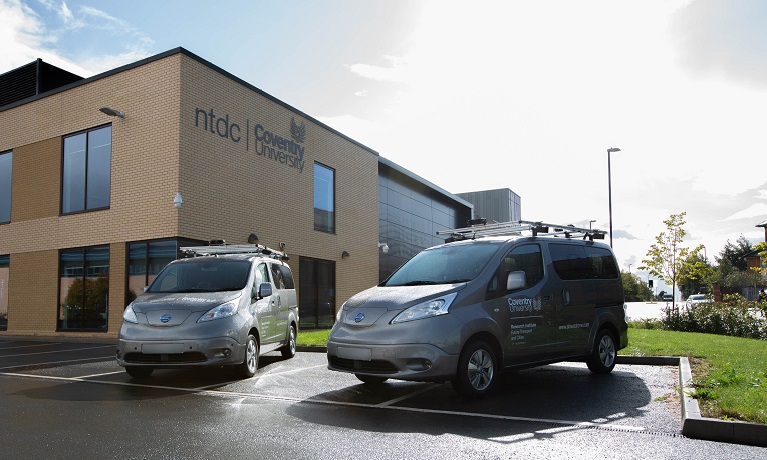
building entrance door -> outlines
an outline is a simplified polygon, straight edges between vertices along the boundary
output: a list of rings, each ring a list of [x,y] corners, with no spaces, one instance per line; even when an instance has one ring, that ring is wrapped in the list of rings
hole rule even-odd
[[[321,329],[333,327],[334,322],[335,300],[335,262],[326,260],[304,257],[300,257],[299,264],[299,305],[300,329]]]

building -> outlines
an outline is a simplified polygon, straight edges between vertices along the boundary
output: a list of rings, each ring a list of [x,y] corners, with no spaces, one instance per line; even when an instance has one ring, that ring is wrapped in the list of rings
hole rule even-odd
[[[508,222],[521,220],[521,197],[508,188],[460,193],[456,195],[470,203],[474,206],[475,217],[487,219],[487,222]]]
[[[58,72],[39,61],[0,76],[0,125],[4,126],[0,139],[0,336],[116,338],[125,307],[184,246],[221,238],[230,243],[245,243],[251,234],[257,235],[260,243],[287,251],[296,280],[302,328],[330,326],[341,303],[356,292],[376,284],[383,275],[420,250],[435,243],[435,230],[463,225],[472,214],[472,205],[379,156],[378,153],[180,47],[86,79]]]

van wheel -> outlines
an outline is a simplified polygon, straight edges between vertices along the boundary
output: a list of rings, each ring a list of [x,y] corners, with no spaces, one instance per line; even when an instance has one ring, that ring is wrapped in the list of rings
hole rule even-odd
[[[617,355],[617,351],[613,334],[608,329],[600,329],[596,336],[593,350],[591,355],[586,362],[590,371],[599,374],[606,374],[611,372],[615,365]]]
[[[286,345],[280,349],[283,358],[288,359],[293,358],[296,353],[296,332],[295,327],[291,324],[288,331],[288,341]]]
[[[473,398],[482,396],[488,393],[492,388],[497,380],[496,371],[496,358],[492,347],[484,341],[473,341],[466,346],[461,353],[459,360],[457,376],[451,381],[454,390],[466,398]]]
[[[367,375],[359,374],[354,375],[361,381],[366,384],[377,385],[385,382],[389,379],[385,377]]]
[[[154,369],[152,367],[142,366],[130,366],[125,368],[126,372],[133,378],[145,378],[149,377],[152,373]]]
[[[259,346],[254,336],[251,334],[247,336],[246,350],[243,362],[236,367],[238,375],[242,378],[249,378],[254,376],[258,367],[259,353]]]

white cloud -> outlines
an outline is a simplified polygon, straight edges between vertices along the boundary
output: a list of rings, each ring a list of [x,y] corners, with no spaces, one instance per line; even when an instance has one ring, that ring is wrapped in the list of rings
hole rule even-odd
[[[756,203],[743,210],[736,213],[724,219],[725,220],[734,220],[767,216],[767,204],[761,203]]]

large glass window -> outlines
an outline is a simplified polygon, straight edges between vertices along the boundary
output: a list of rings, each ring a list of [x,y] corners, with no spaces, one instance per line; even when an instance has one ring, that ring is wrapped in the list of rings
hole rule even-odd
[[[12,172],[12,152],[6,152],[0,153],[0,223],[6,223],[11,221],[11,194],[12,188],[11,184]]]
[[[85,329],[106,331],[107,327],[108,300],[109,294],[109,246],[94,246],[94,247],[60,250],[60,283],[58,329],[62,330]]]
[[[172,240],[165,240],[137,242],[128,244],[128,286],[126,298],[126,305],[132,301],[143,292],[143,288],[150,285],[160,271],[170,262],[179,257],[179,248],[185,246],[193,246],[201,243],[191,240],[170,239]]]
[[[318,163],[314,163],[314,229],[317,230],[331,233],[335,232],[335,214],[334,210],[335,204],[335,170]]]
[[[8,294],[9,282],[9,273],[10,269],[9,265],[9,256],[0,256],[0,330],[7,330],[8,318],[8,306],[9,298]]]
[[[70,136],[64,138],[63,170],[62,179],[62,214],[108,208],[110,204],[111,156],[111,126],[106,126]]]

